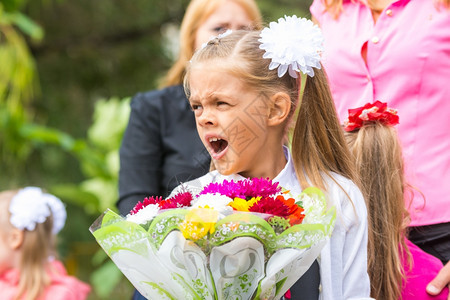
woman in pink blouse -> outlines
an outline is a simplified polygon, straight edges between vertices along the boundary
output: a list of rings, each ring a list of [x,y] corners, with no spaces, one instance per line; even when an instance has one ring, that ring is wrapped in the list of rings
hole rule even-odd
[[[407,179],[417,190],[412,203],[407,203],[411,217],[410,238],[413,242],[445,263],[450,259],[450,156],[450,0],[433,1],[429,0],[366,1],[362,0],[314,0],[310,9],[313,17],[323,30],[325,40],[324,63],[339,116],[343,122],[348,107],[360,106],[376,100],[389,101],[390,105],[397,108],[402,121],[398,127],[399,136],[403,147]]]

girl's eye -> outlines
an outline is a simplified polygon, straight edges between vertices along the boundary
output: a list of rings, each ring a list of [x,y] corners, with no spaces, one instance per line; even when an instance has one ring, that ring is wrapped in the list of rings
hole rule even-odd
[[[200,109],[202,107],[200,105],[194,104],[192,105],[191,106],[191,110],[195,111]]]
[[[214,27],[213,30],[214,32],[219,33],[217,34],[224,33],[227,29],[227,28],[223,26],[216,26],[218,27]]]
[[[220,101],[219,100],[216,104],[217,106],[222,107],[229,106],[230,104],[226,102]]]

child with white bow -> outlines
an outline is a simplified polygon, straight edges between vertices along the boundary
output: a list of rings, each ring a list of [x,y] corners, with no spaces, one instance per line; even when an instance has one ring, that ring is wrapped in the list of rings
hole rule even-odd
[[[90,289],[88,285],[71,276],[68,276],[62,263],[55,259],[56,252],[55,245],[55,236],[64,226],[66,218],[66,211],[62,202],[54,196],[43,192],[39,187],[27,187],[23,189],[0,192],[0,299],[5,300],[82,300],[86,299]]]
[[[323,39],[319,28],[307,20],[294,16],[283,18],[261,31],[239,31],[225,34],[211,40],[194,55],[187,69],[185,80],[185,89],[196,118],[197,128],[201,139],[211,155],[215,170],[202,177],[178,187],[174,192],[186,188],[194,193],[209,183],[246,178],[268,178],[295,193],[299,193],[308,186],[316,186],[326,193],[329,205],[336,207],[337,214],[335,227],[329,242],[324,247],[319,258],[321,287],[319,299],[361,299],[369,297],[370,285],[367,270],[367,215],[363,197],[359,189],[352,181],[355,177],[353,165],[336,114],[325,74],[321,68],[320,57]],[[291,151],[283,145],[291,121],[295,122]],[[300,72],[307,75],[303,98],[299,99],[301,79]],[[303,295],[291,295],[291,299],[298,299]],[[297,118],[295,111],[299,105]]]

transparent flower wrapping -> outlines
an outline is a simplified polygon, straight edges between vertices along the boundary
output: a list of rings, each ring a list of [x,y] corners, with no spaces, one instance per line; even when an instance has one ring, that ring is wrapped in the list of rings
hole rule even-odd
[[[279,299],[308,269],[320,253],[333,229],[335,218],[335,208],[328,209],[323,193],[318,188],[308,188],[301,194],[305,215],[302,224],[294,225],[284,229],[273,222],[272,215],[237,211],[223,214],[209,208],[185,208],[161,210],[156,217],[144,224],[138,224],[129,221],[110,210],[105,211],[91,226],[90,230],[100,245],[118,267],[142,295],[149,299]],[[191,231],[186,239],[185,230]],[[195,238],[189,238],[193,233]],[[194,235],[201,232],[199,236]]]

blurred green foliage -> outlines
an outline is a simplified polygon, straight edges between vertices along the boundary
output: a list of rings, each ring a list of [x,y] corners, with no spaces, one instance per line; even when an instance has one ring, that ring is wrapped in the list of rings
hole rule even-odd
[[[1,164],[9,168],[15,167],[16,161],[23,162],[29,155],[31,148],[26,141],[21,131],[23,125],[31,119],[30,114],[26,107],[31,101],[36,89],[36,76],[34,59],[29,51],[27,43],[19,28],[25,33],[36,39],[42,37],[42,29],[24,15],[17,11],[13,10],[7,10],[7,8],[14,9],[13,2],[6,6],[0,3],[0,105],[0,121],[1,129],[0,133],[1,155]]]
[[[69,272],[90,283],[95,288],[89,299],[129,299],[133,289],[117,269],[99,248],[88,229],[98,215],[108,207],[114,209],[117,197],[118,151],[129,113],[129,97],[137,92],[156,88],[159,80],[172,63],[173,54],[168,47],[168,38],[174,38],[167,29],[179,26],[189,0],[104,0],[100,1],[84,0],[71,1],[63,0],[0,0],[0,190],[29,185],[41,186],[60,197],[67,205],[68,217],[66,226],[60,234],[59,250]],[[256,0],[267,23],[284,15],[309,16],[308,9],[311,1],[271,0]]]

